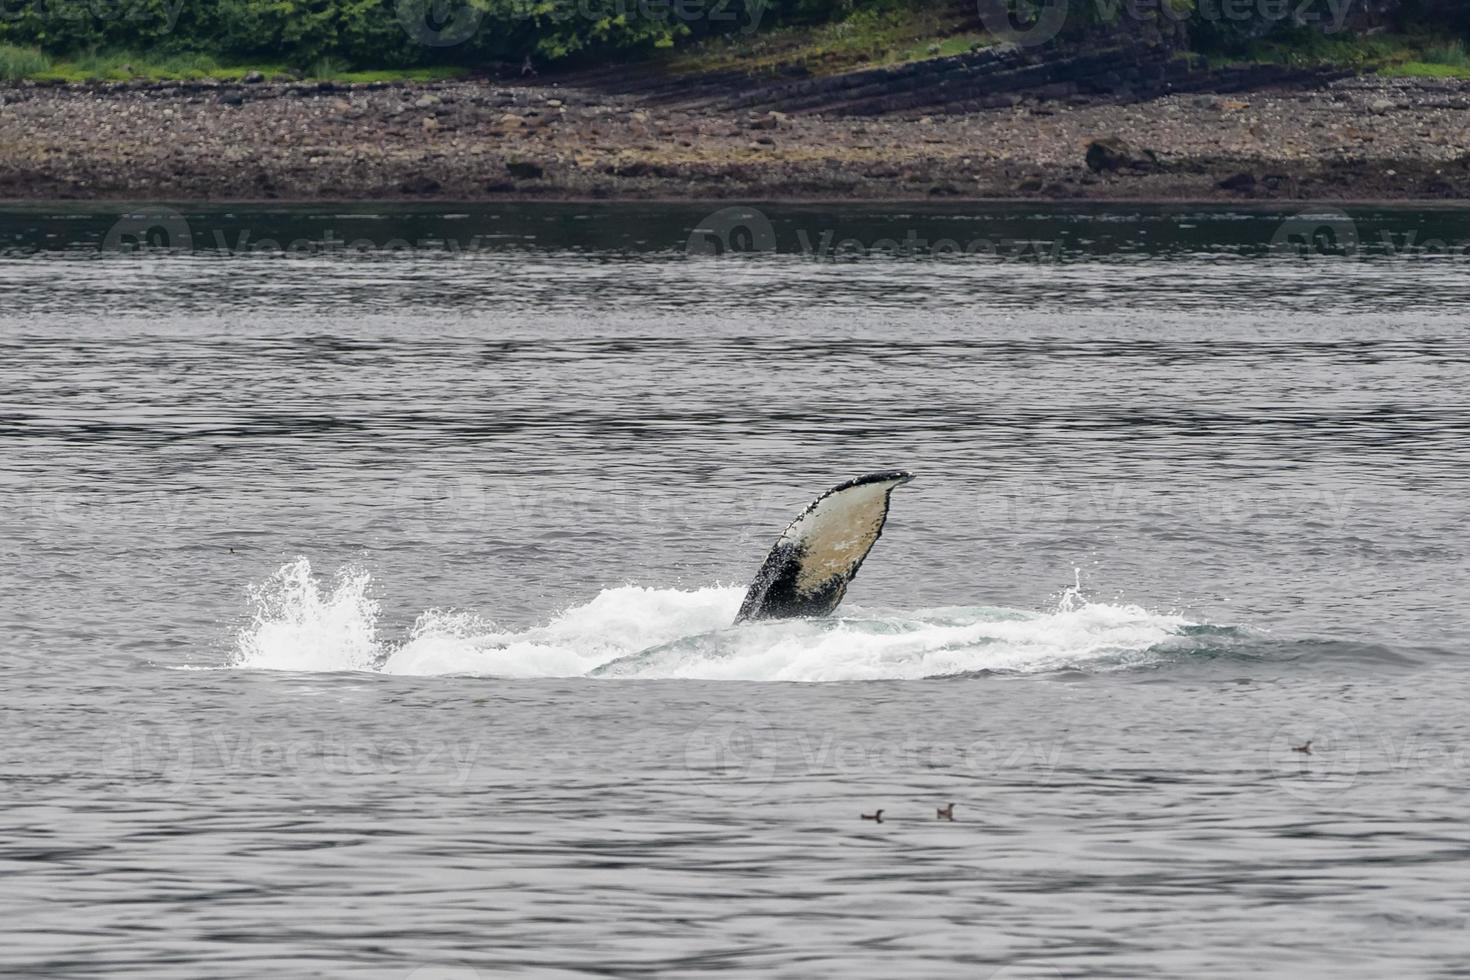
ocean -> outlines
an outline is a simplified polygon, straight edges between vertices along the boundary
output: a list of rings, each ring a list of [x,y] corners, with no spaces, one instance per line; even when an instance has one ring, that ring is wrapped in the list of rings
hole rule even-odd
[[[1410,208],[526,203],[454,207],[13,205],[0,212],[0,631],[4,643],[0,910],[9,924],[0,973],[20,977],[348,977],[450,980],[526,977],[1446,977],[1470,975],[1470,727],[1464,641],[1470,633],[1470,210]],[[897,467],[915,475],[833,617],[731,625],[747,585],[778,534],[819,493],[852,477]]]

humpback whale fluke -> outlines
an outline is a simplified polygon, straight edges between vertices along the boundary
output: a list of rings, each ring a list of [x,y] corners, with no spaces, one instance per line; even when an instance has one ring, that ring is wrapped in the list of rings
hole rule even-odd
[[[848,586],[881,533],[887,516],[891,491],[913,478],[908,472],[894,470],[868,474],[837,486],[818,497],[782,533],[750,585],[735,621],[821,616],[832,612],[841,602]]]

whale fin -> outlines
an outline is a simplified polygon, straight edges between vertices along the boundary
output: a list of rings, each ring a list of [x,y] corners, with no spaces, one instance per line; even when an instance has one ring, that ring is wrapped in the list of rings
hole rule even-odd
[[[883,530],[893,489],[913,479],[908,472],[894,470],[868,474],[835,487],[818,497],[788,526],[769,553],[750,586],[734,623],[753,620],[819,616],[832,612],[841,602],[849,584]]]

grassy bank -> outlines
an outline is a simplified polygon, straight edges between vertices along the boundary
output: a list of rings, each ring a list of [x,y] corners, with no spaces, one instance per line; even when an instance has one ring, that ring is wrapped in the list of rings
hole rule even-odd
[[[777,27],[754,33],[710,37],[670,49],[626,55],[627,61],[649,63],[677,73],[738,71],[758,76],[796,72],[817,75],[953,55],[991,45],[995,40],[982,31],[967,5],[862,7],[827,23]],[[0,43],[0,81],[32,80],[65,82],[214,79],[237,82],[253,72],[276,81],[311,79],[349,82],[442,80],[473,74],[473,66],[392,68],[353,64],[333,56],[321,56],[305,66],[271,62],[223,62],[207,54],[161,54],[133,51],[93,51],[67,57],[51,57],[36,48]],[[1243,62],[1346,68],[1404,77],[1470,78],[1470,56],[1465,41],[1426,29],[1413,33],[1360,36],[1298,29],[1202,50],[1197,54],[1214,65]]]
[[[1208,52],[1211,62],[1241,61],[1309,67],[1316,66],[1372,71],[1391,77],[1430,77],[1470,79],[1470,54],[1463,40],[1424,33],[1375,35],[1371,36],[1325,35],[1307,31],[1295,31],[1279,37],[1255,40],[1239,46]]]
[[[294,68],[285,64],[268,62],[222,64],[208,54],[151,55],[132,52],[94,52],[71,58],[52,58],[36,49],[0,44],[0,81],[83,82],[216,80],[239,81],[254,73],[272,81],[325,80],[362,83],[380,81],[434,81],[464,77],[472,73],[468,68],[452,66],[365,70],[355,69],[340,59],[322,58],[305,68]]]

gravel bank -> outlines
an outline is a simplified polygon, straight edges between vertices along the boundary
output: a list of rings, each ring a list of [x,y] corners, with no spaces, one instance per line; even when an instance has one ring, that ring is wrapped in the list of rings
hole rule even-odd
[[[0,199],[317,200],[590,198],[595,199],[1177,199],[1453,200],[1470,198],[1470,82],[1367,77],[1295,89],[1280,88],[1225,95],[1174,95],[1129,105],[1094,96],[1038,101],[956,115],[853,117],[706,110],[668,98],[647,101],[578,87],[573,80],[525,87],[483,82],[356,86],[316,84],[0,87]]]

